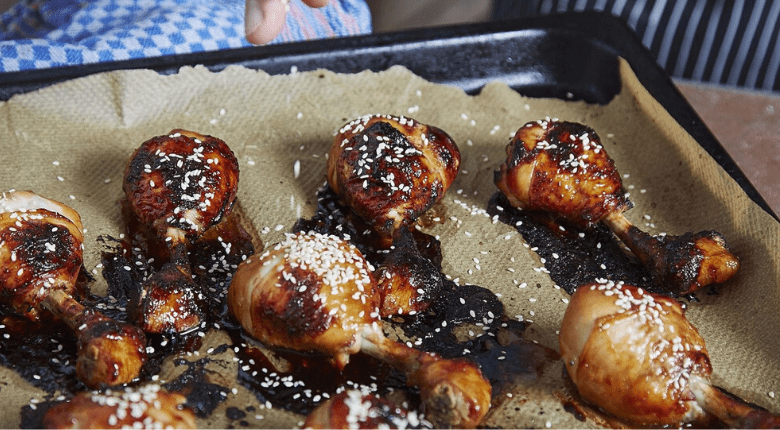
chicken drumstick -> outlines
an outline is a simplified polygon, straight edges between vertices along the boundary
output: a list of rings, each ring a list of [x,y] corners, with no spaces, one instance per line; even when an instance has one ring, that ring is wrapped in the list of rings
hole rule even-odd
[[[115,429],[138,428],[193,429],[197,428],[194,411],[185,407],[186,399],[182,394],[166,391],[156,384],[149,384],[138,388],[110,389],[100,392],[83,392],[76,395],[73,399],[56,405],[47,410],[43,418],[44,427],[50,429]]]
[[[385,247],[391,243],[393,231],[403,225],[410,225],[440,199],[455,179],[460,165],[460,153],[458,147],[449,135],[439,128],[421,123],[409,118],[384,115],[367,115],[354,120],[343,126],[336,135],[330,151],[327,165],[329,185],[353,211],[371,225],[381,235]]]
[[[191,279],[191,270],[187,255],[189,241],[198,237],[225,217],[233,206],[237,192],[239,169],[238,162],[230,148],[221,140],[214,137],[177,129],[168,135],[155,137],[143,143],[134,153],[126,169],[123,185],[127,200],[132,210],[142,224],[150,227],[159,238],[165,242],[170,254],[170,260],[144,284],[138,303],[135,320],[148,332],[183,332],[197,326],[203,318],[203,299]]]
[[[568,372],[584,400],[600,407],[609,413],[632,424],[646,425],[679,426],[689,423],[705,423],[713,417],[732,428],[779,428],[780,417],[749,405],[711,385],[709,381],[712,370],[705,343],[694,326],[687,321],[681,304],[670,297],[652,294],[636,287],[607,281],[581,286],[573,295],[563,318],[559,339],[561,354]]]
[[[164,238],[174,261],[181,258],[186,260],[187,239],[196,238],[227,215],[232,207],[237,193],[239,169],[237,160],[231,150],[222,140],[190,131],[175,129],[168,135],[155,137],[143,143],[134,153],[125,173],[123,189],[135,214],[143,224],[151,226],[160,237]]]
[[[367,394],[355,389],[350,389],[337,394],[316,408],[307,416],[302,428],[307,429],[340,429],[415,428],[421,424],[420,419],[414,411],[409,411],[396,405],[392,402],[375,394]]]
[[[38,322],[46,313],[50,313],[65,322],[76,334],[78,346],[76,371],[80,380],[91,389],[128,383],[137,377],[146,359],[146,340],[143,332],[136,327],[114,320],[85,307],[73,298],[76,291],[76,281],[82,266],[83,228],[80,217],[72,208],[28,191],[5,192],[0,200],[0,264],[3,268],[0,274],[0,302],[14,313]]]
[[[422,255],[411,232],[405,225],[394,232],[393,247],[377,268],[375,274],[381,300],[380,307],[381,318],[390,317],[394,315],[413,315],[427,310],[436,298],[440,295],[443,288],[443,280],[440,272],[433,262]]]
[[[713,230],[676,236],[651,236],[631,224],[622,213],[633,206],[623,190],[622,183],[613,161],[607,154],[594,130],[581,124],[562,121],[547,120],[530,122],[518,130],[506,149],[508,159],[495,174],[495,184],[513,206],[524,209],[546,211],[578,225],[585,227],[602,221],[618,236],[650,271],[654,281],[658,286],[680,294],[691,293],[709,284],[724,282],[735,274],[740,262],[728,249],[723,236]]]
[[[298,233],[287,235],[286,239],[259,256],[250,258],[240,264],[229,287],[228,304],[231,313],[251,336],[267,345],[329,355],[341,369],[348,363],[350,355],[362,352],[386,362],[404,372],[410,385],[419,387],[427,419],[440,425],[471,427],[479,423],[490,407],[492,388],[475,364],[465,359],[444,359],[435,354],[422,352],[386,338],[383,332],[379,309],[380,300],[370,266],[355,246],[334,236]]]

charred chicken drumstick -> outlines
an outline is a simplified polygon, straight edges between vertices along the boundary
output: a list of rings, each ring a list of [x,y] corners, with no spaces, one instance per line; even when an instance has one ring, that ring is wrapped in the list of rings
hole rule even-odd
[[[76,371],[80,380],[91,389],[128,383],[137,377],[146,359],[146,340],[144,334],[136,327],[113,320],[93,310],[88,310],[72,297],[76,292],[76,281],[82,266],[83,228],[80,217],[72,208],[28,191],[3,193],[0,203],[0,285],[1,303],[13,312],[37,322],[50,313],[65,322],[75,333],[78,345]]]
[[[324,403],[320,405],[307,416],[302,428],[309,429],[342,429],[415,428],[420,425],[420,420],[416,413],[397,406],[392,402],[375,394],[365,394],[358,390],[352,389],[337,394]]]
[[[687,321],[681,304],[670,297],[651,294],[636,287],[607,281],[581,286],[573,295],[563,318],[559,339],[561,354],[569,374],[584,400],[629,423],[644,426],[681,426],[687,424],[708,424],[713,417],[732,428],[779,428],[780,417],[749,405],[710,384],[711,366],[705,343],[694,326]]]
[[[228,146],[221,139],[183,130],[174,130],[168,135],[155,137],[143,143],[134,153],[125,172],[123,188],[132,211],[141,223],[151,228],[158,237],[165,242],[170,254],[170,261],[145,283],[137,308],[137,322],[148,332],[184,332],[198,325],[202,318],[202,300],[191,280],[191,271],[187,255],[189,242],[203,234],[208,228],[216,224],[228,214],[234,203],[237,191],[239,169],[237,160]]]
[[[439,296],[443,287],[443,280],[439,269],[428,259],[423,256],[419,250],[411,232],[405,226],[395,231],[394,235],[393,248],[377,268],[375,275],[381,299],[380,308],[380,313],[383,318],[395,315],[413,315],[427,310],[435,299]]]
[[[607,154],[594,130],[579,123],[546,120],[529,123],[519,129],[507,147],[507,160],[495,174],[495,183],[513,206],[524,209],[550,212],[570,222],[583,226],[603,222],[618,236],[650,271],[654,281],[659,286],[680,294],[691,293],[709,284],[724,282],[737,272],[739,265],[738,259],[728,249],[722,235],[714,231],[688,233],[678,236],[651,236],[630,223],[622,213],[633,206],[623,190],[621,180],[613,161]]]
[[[330,151],[327,165],[329,185],[357,215],[373,226],[382,238],[385,246],[391,244],[393,231],[403,225],[411,225],[442,197],[456,177],[460,163],[460,154],[457,146],[448,134],[436,127],[423,124],[409,118],[384,115],[367,115],[352,121],[342,127],[337,133]]]
[[[386,338],[383,332],[379,309],[379,297],[370,266],[355,246],[334,236],[298,233],[288,235],[285,240],[258,256],[252,257],[241,263],[232,280],[228,293],[228,305],[231,313],[251,336],[269,346],[329,355],[341,369],[348,363],[350,355],[362,352],[386,362],[404,372],[409,385],[419,387],[426,417],[435,424],[462,427],[472,427],[478,424],[489,410],[492,388],[475,364],[465,359],[444,359],[437,355],[420,351]]]
[[[238,162],[230,148],[220,139],[189,131],[176,129],[168,135],[155,137],[143,143],[134,153],[125,173],[123,189],[135,214],[144,225],[151,226],[171,250],[172,260],[186,259],[187,240],[199,237],[205,230],[219,222],[231,209],[236,197],[239,171]]]
[[[156,428],[197,429],[194,413],[185,406],[186,398],[181,394],[164,391],[159,385],[150,384],[136,388],[110,389],[100,392],[81,392],[69,401],[57,404],[46,411],[43,420],[44,427],[51,429],[91,429]]]

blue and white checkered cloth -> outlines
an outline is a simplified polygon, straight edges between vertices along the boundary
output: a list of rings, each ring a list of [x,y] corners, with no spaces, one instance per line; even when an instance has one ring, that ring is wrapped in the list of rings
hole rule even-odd
[[[0,72],[19,71],[208,51],[251,46],[244,38],[244,0],[22,0],[0,16]],[[284,30],[272,43],[278,43],[310,39],[371,33],[370,12],[365,2],[357,0],[331,0],[329,5],[323,8],[309,8],[299,0],[291,0]]]

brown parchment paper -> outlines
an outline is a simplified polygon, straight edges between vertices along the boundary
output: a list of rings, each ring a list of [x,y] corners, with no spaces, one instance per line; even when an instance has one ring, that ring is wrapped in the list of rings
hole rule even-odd
[[[13,98],[0,106],[0,190],[28,189],[71,205],[81,214],[86,230],[85,268],[92,271],[100,261],[98,238],[102,235],[117,236],[123,229],[119,206],[123,171],[131,153],[143,141],[176,128],[186,128],[223,138],[238,156],[241,169],[238,200],[267,245],[280,239],[299,216],[311,216],[316,206],[315,192],[325,182],[325,157],[335,130],[347,121],[369,112],[403,115],[443,128],[457,141],[462,153],[462,172],[444,199],[447,221],[428,230],[442,239],[445,273],[461,282],[486,286],[500,294],[508,315],[533,321],[525,336],[557,351],[557,332],[568,298],[540,268],[542,262],[511,227],[493,221],[483,212],[494,191],[493,172],[502,162],[509,136],[528,121],[549,117],[582,122],[596,129],[621,173],[636,207],[627,213],[629,219],[651,233],[714,229],[723,233],[742,262],[741,272],[713,295],[703,295],[689,307],[688,316],[706,340],[714,369],[714,382],[732,392],[775,412],[780,412],[780,282],[780,225],[750,200],[739,187],[639,84],[626,62],[621,62],[622,92],[605,107],[552,99],[525,99],[500,82],[489,83],[478,96],[469,96],[458,89],[432,84],[397,66],[381,73],[335,74],[326,70],[277,76],[234,66],[215,74],[201,67],[183,69],[171,77],[144,70],[110,72],[73,80]],[[553,394],[561,388],[563,363],[554,362],[540,383],[518,387],[491,412],[485,424],[491,427],[591,427],[596,421],[577,421]],[[235,380],[236,366],[230,350],[213,359],[219,385],[235,387],[221,406],[198,426],[225,428],[235,424],[224,413],[228,406],[257,408],[243,419],[252,427],[282,428],[300,426],[301,416],[265,408]],[[0,367],[0,426],[18,427],[20,407],[48,397],[11,371]],[[201,351],[230,341],[222,332],[210,331]],[[159,380],[175,377],[177,369],[172,365],[164,368]],[[105,289],[105,281],[98,275],[94,289]]]

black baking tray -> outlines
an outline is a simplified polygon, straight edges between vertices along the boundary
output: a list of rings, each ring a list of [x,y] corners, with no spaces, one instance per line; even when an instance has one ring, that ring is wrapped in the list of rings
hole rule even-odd
[[[355,73],[365,70],[380,71],[401,64],[417,75],[432,82],[459,87],[471,94],[477,93],[488,81],[501,80],[521,94],[532,97],[553,97],[599,104],[607,104],[620,90],[618,57],[626,58],[641,82],[653,96],[739,184],[749,197],[767,212],[777,217],[740,169],[680,93],[631,29],[621,20],[608,14],[593,12],[582,12],[540,17],[433,28],[235,49],[31,71],[0,74],[0,100],[66,80],[106,71],[124,69],[151,69],[163,74],[174,74],[183,66],[202,65],[215,72],[234,64],[263,70],[270,74],[286,74],[293,70],[306,71],[322,68],[341,73]]]

